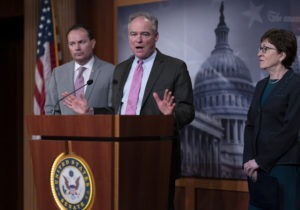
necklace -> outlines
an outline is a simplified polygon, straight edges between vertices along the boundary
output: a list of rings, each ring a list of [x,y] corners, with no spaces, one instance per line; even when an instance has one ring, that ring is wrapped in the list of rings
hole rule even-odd
[[[281,79],[276,79],[274,80],[269,80],[269,84],[275,84],[279,82],[280,80]]]

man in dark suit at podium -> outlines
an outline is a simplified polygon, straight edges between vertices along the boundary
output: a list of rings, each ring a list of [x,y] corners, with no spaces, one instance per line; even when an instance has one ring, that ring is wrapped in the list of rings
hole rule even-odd
[[[128,32],[129,45],[134,55],[128,59],[117,65],[114,71],[113,82],[112,104],[115,114],[128,115],[173,115],[176,123],[176,135],[173,145],[172,167],[170,183],[169,206],[169,210],[174,209],[174,205],[175,179],[179,177],[180,173],[180,144],[178,130],[185,126],[193,120],[195,113],[193,103],[193,94],[191,80],[185,63],[181,60],[163,54],[155,47],[159,37],[158,30],[158,19],[147,13],[142,12],[133,14],[129,17]],[[64,104],[77,112],[82,114],[99,112],[97,107],[90,108],[84,98],[77,99],[73,96],[64,99]],[[139,77],[134,73],[141,70]],[[135,96],[132,92],[137,91]]]

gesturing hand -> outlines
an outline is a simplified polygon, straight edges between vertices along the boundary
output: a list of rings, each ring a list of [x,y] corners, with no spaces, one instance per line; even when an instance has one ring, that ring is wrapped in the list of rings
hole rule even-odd
[[[156,92],[153,93],[153,96],[155,100],[160,111],[165,115],[171,115],[173,112],[176,105],[174,101],[175,99],[173,95],[172,96],[172,92],[167,89],[166,89],[164,93],[163,99],[161,100]]]
[[[73,95],[70,95],[63,100],[63,104],[68,107],[74,111],[79,114],[84,114],[88,113],[89,109],[89,107],[86,98],[82,95],[78,98]],[[66,92],[65,92],[62,94],[64,97],[66,96],[70,93]]]

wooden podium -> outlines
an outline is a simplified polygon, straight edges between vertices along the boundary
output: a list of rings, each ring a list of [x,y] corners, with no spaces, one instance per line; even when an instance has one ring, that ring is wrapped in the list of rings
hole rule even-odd
[[[168,205],[168,192],[171,160],[172,142],[172,136],[174,133],[174,121],[172,116],[131,116],[109,115],[97,115],[93,116],[85,115],[77,116],[27,116],[27,126],[28,134],[33,136],[38,135],[42,140],[30,140],[30,146],[33,165],[34,177],[37,193],[38,208],[42,210],[48,210],[59,209],[52,194],[50,182],[50,176],[51,168],[56,158],[62,153],[72,152],[85,160],[92,172],[95,186],[94,199],[92,207],[87,209],[104,210],[166,210]]]

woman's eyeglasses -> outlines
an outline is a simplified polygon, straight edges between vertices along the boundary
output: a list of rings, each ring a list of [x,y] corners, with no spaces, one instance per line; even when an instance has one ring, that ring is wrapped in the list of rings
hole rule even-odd
[[[262,46],[264,47],[260,47],[258,48],[258,52],[262,51],[263,54],[264,52],[264,54],[268,52],[268,50],[278,50],[275,48],[268,47],[266,46]]]

